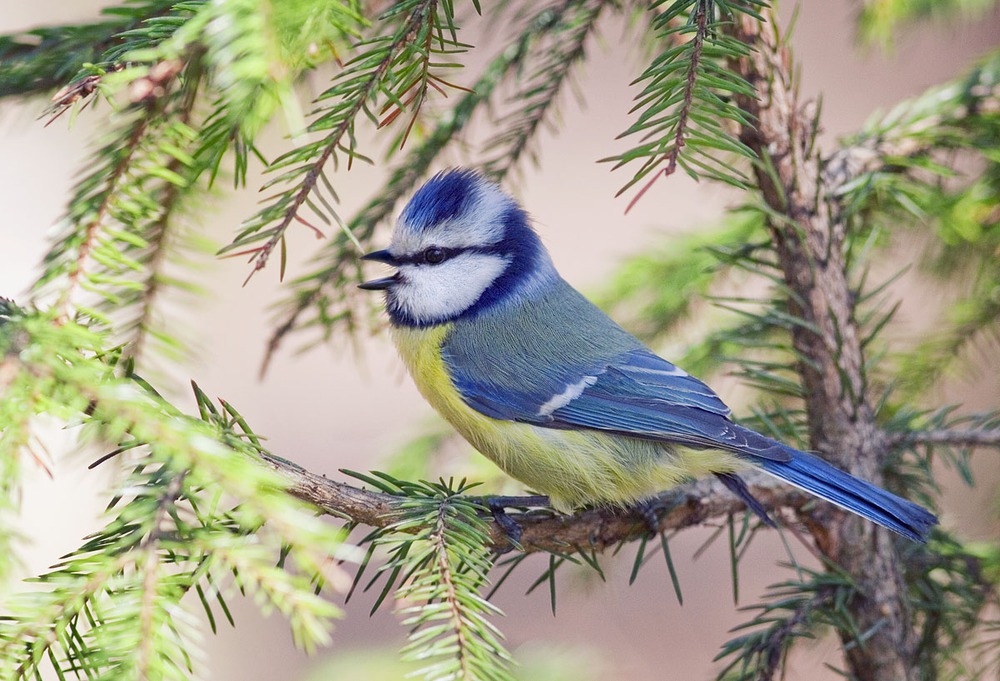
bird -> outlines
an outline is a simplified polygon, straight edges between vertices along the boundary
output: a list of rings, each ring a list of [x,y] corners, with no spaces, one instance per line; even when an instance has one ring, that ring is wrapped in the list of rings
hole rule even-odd
[[[392,275],[359,284],[365,290],[383,292],[393,343],[421,394],[469,443],[512,477],[548,496],[553,509],[567,514],[582,507],[627,507],[644,503],[662,491],[703,476],[714,475],[766,521],[770,519],[739,476],[740,470],[758,469],[917,542],[924,542],[937,518],[922,507],[838,469],[813,454],[799,450],[734,422],[729,408],[709,386],[659,356],[605,314],[559,275],[527,212],[502,188],[473,169],[457,168],[435,174],[415,192],[398,217],[388,247],[361,257],[396,268]]]

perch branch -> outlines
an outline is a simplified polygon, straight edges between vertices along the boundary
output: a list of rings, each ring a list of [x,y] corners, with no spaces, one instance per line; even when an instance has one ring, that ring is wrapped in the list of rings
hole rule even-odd
[[[556,514],[548,510],[533,510],[509,515],[522,527],[521,550],[527,553],[540,551],[565,552],[580,549],[601,551],[625,541],[639,538],[650,531],[646,521],[640,514],[609,508],[584,509],[571,515]],[[288,481],[290,493],[329,514],[381,529],[394,522],[399,499],[390,494],[362,489],[318,475],[284,459],[269,456],[264,461]],[[658,531],[674,530],[699,525],[708,520],[743,512],[745,504],[714,479],[704,479],[663,492],[658,498],[659,506],[665,510],[658,518]],[[794,488],[782,484],[762,474],[744,475],[750,492],[768,509],[788,508],[801,513],[812,497]],[[505,549],[508,542],[505,531],[494,521],[490,520],[490,535],[494,548]],[[519,507],[516,497],[509,506]]]

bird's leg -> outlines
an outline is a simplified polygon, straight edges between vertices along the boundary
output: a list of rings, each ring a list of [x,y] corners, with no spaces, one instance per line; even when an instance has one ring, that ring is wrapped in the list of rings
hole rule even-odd
[[[504,547],[498,549],[498,553],[504,553],[520,545],[520,541],[523,531],[520,525],[506,512],[504,504],[491,498],[488,502],[488,507],[497,525],[502,529],[508,540],[508,544]]]
[[[520,525],[506,511],[507,507],[525,508],[530,507],[549,507],[550,503],[548,497],[539,495],[525,497],[503,496],[486,497],[482,499],[485,503],[497,525],[503,530],[508,540],[508,546],[498,549],[498,553],[504,553],[519,545],[523,531]]]
[[[668,509],[660,497],[651,497],[634,503],[626,509],[640,518],[651,536],[655,536],[660,533],[659,522],[659,517]]]

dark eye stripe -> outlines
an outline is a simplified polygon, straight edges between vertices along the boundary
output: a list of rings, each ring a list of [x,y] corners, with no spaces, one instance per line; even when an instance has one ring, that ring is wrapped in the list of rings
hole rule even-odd
[[[417,265],[426,264],[440,264],[452,258],[464,253],[468,253],[489,254],[491,251],[487,249],[478,247],[448,248],[449,247],[429,247],[417,253],[404,255],[396,258],[398,264],[413,264]],[[427,259],[427,253],[432,249],[436,249],[435,255],[441,258],[431,263]]]

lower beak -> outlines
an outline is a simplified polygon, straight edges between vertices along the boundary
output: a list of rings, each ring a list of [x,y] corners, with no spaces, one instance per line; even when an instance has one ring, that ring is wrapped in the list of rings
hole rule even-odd
[[[357,286],[364,290],[384,290],[389,288],[399,282],[399,274],[397,273],[391,276],[362,283]],[[386,249],[372,252],[362,256],[362,259],[372,261],[384,263],[390,265],[398,265],[399,261]]]
[[[399,278],[398,273],[392,276],[365,282],[358,285],[358,288],[365,290],[384,290],[389,288],[399,282]]]

